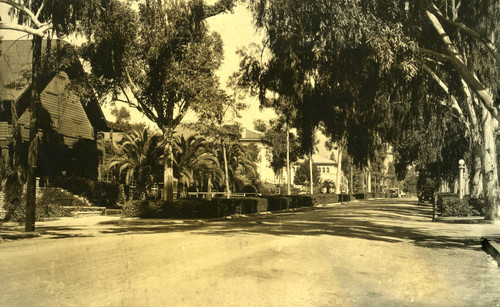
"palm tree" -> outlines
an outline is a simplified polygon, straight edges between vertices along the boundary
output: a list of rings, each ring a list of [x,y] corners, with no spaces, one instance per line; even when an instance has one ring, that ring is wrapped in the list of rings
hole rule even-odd
[[[257,167],[254,161],[251,157],[248,149],[236,141],[225,145],[227,160],[228,177],[234,191],[236,185],[241,186],[250,178],[254,178],[258,176]],[[219,149],[218,155],[220,160],[223,153]]]
[[[119,144],[113,143],[114,150],[116,154],[110,160],[108,166],[109,170],[117,170],[120,178],[124,178],[125,184],[129,185],[134,181],[137,187],[138,197],[142,200],[145,196],[146,188],[148,184],[153,182],[154,174],[161,174],[163,156],[163,152],[161,144],[161,136],[153,133],[147,129],[142,127],[134,127],[125,134],[122,140]]]
[[[217,153],[213,146],[205,146],[206,154],[207,154],[204,159],[200,160],[195,166],[194,172],[196,173],[195,180],[201,192],[205,189],[202,187],[206,184],[207,199],[210,200],[212,196],[212,186],[219,188],[224,184],[224,172],[221,167],[217,158]]]
[[[187,190],[191,185],[196,184],[200,185],[204,182],[204,178],[207,176],[209,181],[213,178],[218,178],[218,173],[220,173],[217,159],[210,147],[208,142],[204,138],[197,135],[192,135],[186,138],[184,135],[177,135],[174,139],[173,149],[174,163],[174,175],[178,180],[178,197],[187,197]],[[209,182],[207,186],[211,185]]]

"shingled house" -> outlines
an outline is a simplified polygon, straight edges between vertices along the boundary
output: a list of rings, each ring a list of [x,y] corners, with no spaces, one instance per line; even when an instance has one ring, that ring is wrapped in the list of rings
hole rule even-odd
[[[48,41],[44,41],[42,51],[46,65],[42,75],[42,82],[41,101],[42,109],[40,113],[39,134],[40,141],[37,165],[37,176],[44,177],[67,175],[76,175],[88,177],[95,177],[97,170],[98,153],[95,140],[98,132],[107,130],[105,118],[96,98],[86,84],[81,82],[84,75],[82,67],[71,45],[54,39],[47,48]],[[0,144],[3,160],[7,163],[12,163],[13,147],[13,123],[16,112],[24,149],[22,154],[26,154],[31,114],[28,108],[30,101],[31,82],[32,44],[30,40],[21,40],[13,41],[5,40],[0,43]],[[79,90],[72,86],[72,80],[79,79]]]

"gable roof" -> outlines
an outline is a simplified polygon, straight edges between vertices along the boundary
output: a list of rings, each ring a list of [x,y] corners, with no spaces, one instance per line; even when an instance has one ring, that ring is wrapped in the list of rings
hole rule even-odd
[[[335,165],[338,163],[332,160],[317,154],[314,154],[312,158],[313,162],[313,164],[330,165]]]
[[[242,133],[242,137],[241,135],[240,141],[256,141],[263,142],[263,136],[261,133],[250,130],[246,128],[243,128]]]
[[[0,101],[17,101],[17,111],[19,116],[23,113],[29,104],[30,98],[32,57],[32,40],[4,40],[0,42]],[[74,48],[69,44],[60,40],[51,40],[50,51],[54,54],[58,54],[53,60],[58,66],[57,71],[49,72],[45,71],[42,78],[42,88],[46,87],[58,71],[65,71],[71,80],[85,76],[82,66],[75,54]],[[85,100],[80,96],[80,101],[93,127],[103,131],[107,127],[105,118],[99,103],[94,95],[90,95]],[[47,51],[47,40],[43,40],[42,53]],[[86,83],[82,86],[88,86]]]
[[[313,154],[312,158],[314,166],[315,165],[336,165],[339,164],[335,161],[325,157],[318,154]],[[304,159],[300,159],[296,162],[301,163],[307,160]]]

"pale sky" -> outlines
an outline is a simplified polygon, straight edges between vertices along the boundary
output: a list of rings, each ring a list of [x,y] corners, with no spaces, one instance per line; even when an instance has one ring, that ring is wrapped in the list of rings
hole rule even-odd
[[[238,70],[240,57],[235,52],[240,48],[247,46],[251,43],[259,43],[261,39],[259,35],[255,32],[252,22],[251,14],[242,4],[234,9],[234,14],[225,14],[216,16],[209,19],[210,30],[218,32],[221,36],[224,44],[224,62],[218,74],[221,79],[221,83],[224,89],[228,78],[232,73]],[[248,109],[241,113],[242,117],[239,120],[245,128],[253,129],[253,121],[256,119],[262,119],[267,120],[274,117],[274,111],[268,110],[260,111],[257,99],[248,97],[245,101],[248,105]],[[0,34],[5,40],[12,39],[16,39],[26,34],[20,32],[0,30]],[[146,117],[136,110],[131,108],[132,121],[137,122],[149,122]],[[0,15],[4,21],[10,20],[7,14],[8,6],[4,4],[0,4]],[[103,110],[107,120],[114,121],[114,117],[110,113],[112,108],[104,105]],[[192,114],[185,119],[188,120],[193,119]],[[150,128],[157,128],[151,123]],[[116,106],[121,107],[120,102]],[[226,89],[231,93],[231,89]]]

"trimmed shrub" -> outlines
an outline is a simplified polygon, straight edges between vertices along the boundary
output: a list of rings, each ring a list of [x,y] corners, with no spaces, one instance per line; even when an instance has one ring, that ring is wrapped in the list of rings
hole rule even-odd
[[[314,204],[323,204],[338,203],[339,201],[339,194],[315,194],[311,196],[313,200]]]
[[[266,198],[258,197],[251,197],[249,198],[244,198],[241,203],[242,207],[242,214],[246,214],[257,213],[268,211],[268,201]]]
[[[248,214],[268,211],[268,202],[267,198],[253,197],[248,198],[236,198],[228,199],[220,198],[209,201],[205,199],[185,199],[179,200],[169,203],[159,200],[143,200],[127,202],[123,207],[123,215],[129,217],[154,218],[214,218],[227,216],[237,214]]]
[[[367,199],[367,197],[365,193],[358,193],[351,195],[355,198],[354,199],[362,200]]]
[[[167,217],[165,210],[167,206],[164,206],[164,202],[159,200],[134,200],[136,201],[131,201],[124,204],[122,209],[123,211],[123,215],[127,217],[155,218],[160,218]]]
[[[469,205],[481,216],[484,216],[485,214],[485,202],[484,198],[468,198]]]
[[[339,197],[340,202],[351,202],[349,201],[353,200],[353,196],[350,194],[340,194]]]
[[[166,217],[171,218],[213,218],[220,217],[217,212],[216,207],[215,209],[213,203],[205,199],[180,199],[182,200],[177,200],[171,203],[165,203],[165,209]]]
[[[310,195],[291,195],[286,197],[290,198],[289,208],[297,208],[302,207],[313,206],[314,204],[313,197]]]
[[[268,201],[268,209],[269,211],[273,211],[286,210],[290,208],[290,204],[291,200],[289,197],[278,195],[270,195],[265,197]]]
[[[474,215],[480,214],[469,204],[469,200],[467,198],[463,199],[459,199],[459,195],[452,193],[437,193],[436,209],[439,215],[445,217],[464,217]]]

